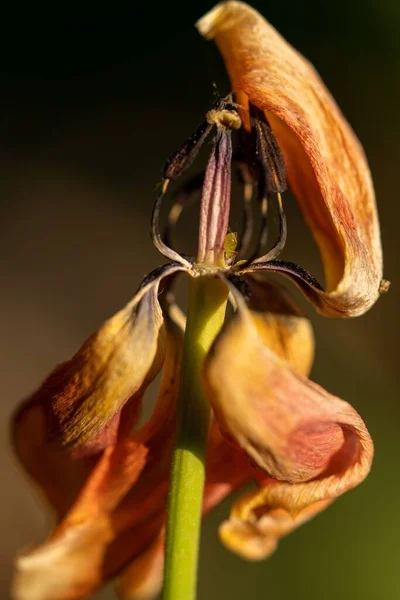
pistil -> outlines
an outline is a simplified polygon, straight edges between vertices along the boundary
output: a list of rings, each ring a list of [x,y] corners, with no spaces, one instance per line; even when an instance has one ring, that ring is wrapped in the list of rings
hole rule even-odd
[[[232,129],[239,129],[241,125],[240,118],[236,111],[225,110],[212,110],[207,115],[207,119],[217,125],[217,133],[214,144],[207,166],[205,174],[201,201],[199,231],[198,262],[213,265],[223,265],[224,253],[224,242],[228,231],[230,210],[231,178],[232,145],[231,134]]]

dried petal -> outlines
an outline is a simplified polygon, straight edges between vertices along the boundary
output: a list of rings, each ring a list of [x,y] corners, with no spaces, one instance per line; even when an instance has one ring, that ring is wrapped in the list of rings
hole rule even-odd
[[[207,447],[206,470],[206,479],[204,491],[203,510],[203,514],[207,513],[220,503],[224,498],[234,491],[252,480],[253,475],[250,463],[244,453],[234,445],[230,443],[222,436],[218,425],[214,422],[211,428]]]
[[[118,573],[125,564],[143,552],[159,533],[163,523],[166,500],[169,468],[175,425],[175,411],[182,343],[182,331],[168,316],[167,323],[167,350],[159,396],[156,407],[150,420],[134,434],[120,429],[118,439],[102,453],[70,510],[52,533],[49,540],[18,557],[14,582],[15,597],[19,600],[72,600],[93,592],[109,578]],[[42,467],[49,474],[55,467],[54,453],[49,453],[50,469],[46,459],[45,447],[55,443],[37,437],[36,441],[43,447],[34,451],[45,461]],[[46,488],[55,485],[43,476],[39,481],[51,501],[53,497]],[[88,461],[88,457],[70,458],[68,466]],[[68,449],[59,447],[60,455],[64,461]],[[36,465],[35,469],[40,473],[41,467]]]
[[[116,535],[111,518],[112,513],[119,501],[136,480],[145,464],[146,448],[128,441],[123,441],[114,448],[107,448],[93,471],[74,506],[66,517],[54,531],[48,541],[23,553],[17,557],[15,578],[13,584],[13,596],[18,600],[67,600],[84,596],[97,587],[103,578],[103,563],[107,547]]]
[[[288,180],[318,243],[324,263],[328,292],[324,293],[313,289],[309,295],[320,312],[328,315],[353,316],[364,313],[378,299],[380,282],[382,278],[382,262],[379,227],[371,178],[367,162],[359,142],[311,64],[292,48],[258,12],[242,2],[231,1],[219,4],[197,23],[200,33],[216,42],[224,58],[239,103],[246,107],[249,101],[266,112],[286,162]],[[249,126],[249,117],[242,110],[242,120]]]
[[[157,297],[161,279],[181,269],[175,265],[167,265],[149,276],[139,292],[129,304],[103,324],[97,332],[90,337],[72,359],[56,368],[31,398],[31,403],[43,405],[49,420],[48,427],[50,436],[60,439],[64,445],[79,447],[82,451],[96,453],[111,443],[116,436],[119,424],[119,414],[123,406],[131,399],[131,403],[139,405],[144,390],[160,369],[164,355],[165,338],[162,312]]]
[[[164,569],[164,540],[165,534],[163,528],[156,540],[136,559],[127,567],[124,570],[116,583],[116,590],[119,597],[125,600],[151,600],[157,597],[161,591],[163,583]]]
[[[273,551],[280,536],[284,535],[324,507],[335,498],[361,482],[369,472],[373,451],[372,441],[361,418],[349,404],[333,396],[292,369],[285,359],[285,340],[278,351],[275,337],[274,353],[268,345],[268,337],[260,335],[257,315],[247,309],[242,297],[237,293],[238,310],[231,322],[223,329],[205,362],[204,381],[220,430],[247,453],[256,466],[262,489],[239,501],[233,511],[231,519],[221,527],[221,535],[225,543],[235,551],[250,559],[263,558]],[[291,324],[281,320],[279,326],[284,338],[289,335]]]
[[[249,305],[253,322],[260,337],[270,350],[290,364],[291,368],[299,374],[306,375],[310,373],[314,357],[314,337],[311,323],[291,298],[286,289],[274,283],[253,276],[248,278],[251,291],[251,297]]]

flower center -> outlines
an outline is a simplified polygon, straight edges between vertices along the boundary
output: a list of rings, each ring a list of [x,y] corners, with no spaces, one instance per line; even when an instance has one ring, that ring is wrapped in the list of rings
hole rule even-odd
[[[263,263],[276,259],[286,243],[287,230],[281,195],[286,189],[285,166],[283,156],[270,125],[263,111],[250,104],[249,112],[251,128],[248,132],[244,127],[238,111],[239,107],[230,96],[217,101],[212,109],[206,114],[205,119],[179,150],[170,157],[163,170],[164,177],[161,192],[154,206],[152,224],[152,235],[154,244],[162,254],[189,267],[195,275],[242,268],[251,263]],[[197,258],[180,254],[174,249],[171,240],[173,230],[185,205],[197,196],[201,196]],[[215,127],[216,131],[210,156],[204,174],[190,179],[180,190],[170,211],[164,233],[160,235],[159,222],[161,205],[170,182],[176,179],[191,166],[210,132]],[[243,187],[244,203],[241,232],[239,236],[229,230],[231,187],[231,169],[232,163],[236,166],[236,170]],[[269,203],[276,196],[279,216],[279,238],[267,254],[261,255],[267,241]],[[253,234],[253,199],[255,195],[261,218],[259,232],[254,245]],[[232,149],[232,132],[237,132],[239,136],[236,153]],[[251,252],[252,243],[255,247]]]

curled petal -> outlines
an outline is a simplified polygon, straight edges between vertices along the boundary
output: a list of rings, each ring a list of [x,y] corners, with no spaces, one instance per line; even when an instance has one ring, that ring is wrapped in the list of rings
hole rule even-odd
[[[279,483],[274,480],[270,480],[270,486],[266,482],[258,491],[250,492],[239,499],[234,505],[229,519],[222,523],[219,529],[220,538],[229,549],[245,559],[250,560],[261,560],[266,558],[274,552],[281,537],[285,536],[326,508],[333,500],[313,501],[303,509],[296,511],[291,506],[288,510],[279,506],[279,500],[275,497],[275,505],[268,504],[274,496],[269,497],[269,492],[273,491],[273,485],[285,498],[285,490],[290,484]],[[293,506],[296,502],[295,495],[302,493],[302,489],[290,486],[290,494],[293,498]],[[304,488],[308,484],[302,484]]]
[[[183,268],[175,265],[167,265],[149,276],[133,300],[124,308],[103,324],[97,332],[90,337],[72,359],[56,368],[31,398],[30,403],[44,405],[48,421],[49,435],[60,439],[63,445],[78,447],[81,452],[98,452],[112,442],[118,432],[120,411],[129,400],[135,405],[139,405],[144,390],[160,369],[164,357],[165,345],[165,336],[162,311],[157,297],[160,283],[163,277],[170,275]]]
[[[378,298],[382,272],[382,261],[379,226],[370,172],[361,145],[311,64],[292,48],[259,13],[243,2],[230,1],[219,4],[197,23],[198,30],[209,39],[214,39],[224,58],[239,103],[246,107],[249,102],[266,112],[285,158],[288,179],[319,246],[324,263],[328,292],[315,291],[310,296],[320,312],[328,315],[353,316],[364,313]],[[243,110],[242,121],[249,123],[248,117]]]
[[[222,330],[205,362],[204,381],[218,423],[224,435],[245,451],[257,468],[262,487],[261,491],[252,495],[249,502],[244,501],[221,531],[225,542],[235,550],[243,546],[242,554],[257,559],[255,548],[259,548],[258,559],[269,554],[276,545],[277,539],[341,494],[359,484],[369,472],[373,453],[372,441],[361,418],[348,403],[331,395],[290,368],[288,362],[270,350],[259,332],[252,312],[248,310],[241,296],[237,294],[238,311],[230,323]],[[244,543],[247,537],[252,540],[247,551]]]
[[[15,597],[19,600],[73,600],[94,592],[104,581],[120,572],[123,566],[146,550],[159,534],[162,527],[166,502],[168,476],[175,424],[175,410],[182,342],[182,332],[168,315],[166,323],[167,333],[166,357],[158,400],[152,416],[142,428],[132,433],[120,428],[117,439],[98,456],[71,508],[56,527],[47,541],[17,557],[14,583]],[[48,473],[55,469],[54,454],[50,453],[51,470],[46,463],[46,452],[41,450],[37,455],[43,457],[44,465],[35,467],[40,474],[42,468]],[[94,457],[76,457],[70,453],[68,465],[79,464],[83,461],[94,460]],[[39,477],[39,483],[44,484],[46,495],[52,499],[47,489],[53,482]],[[45,439],[38,440],[43,447],[56,444]],[[66,483],[63,489],[69,490]],[[64,454],[68,449],[62,448]]]

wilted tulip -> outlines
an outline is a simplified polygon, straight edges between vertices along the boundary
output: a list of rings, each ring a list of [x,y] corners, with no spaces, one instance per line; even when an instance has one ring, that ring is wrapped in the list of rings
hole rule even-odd
[[[333,396],[307,378],[313,361],[314,345],[311,325],[284,288],[267,279],[270,272],[281,273],[293,281],[322,315],[346,317],[364,314],[378,298],[382,285],[382,263],[378,219],[369,169],[360,144],[312,66],[285,41],[256,11],[239,1],[219,4],[196,24],[201,34],[215,41],[225,60],[234,95],[217,101],[195,133],[166,163],[162,188],[153,213],[152,232],[155,245],[171,262],[157,269],[146,278],[132,301],[91,336],[72,359],[58,367],[19,410],[14,421],[14,442],[19,459],[57,513],[58,523],[48,540],[17,557],[14,596],[18,600],[63,600],[83,597],[117,575],[117,589],[122,598],[152,598],[162,589],[165,528],[171,462],[176,444],[167,532],[167,599],[193,598],[195,575],[188,575],[188,582],[178,585],[170,571],[180,556],[179,515],[185,504],[185,485],[195,507],[185,526],[195,555],[198,533],[196,511],[208,512],[233,490],[255,480],[259,486],[235,502],[229,519],[220,526],[220,536],[225,545],[248,560],[260,560],[274,552],[279,539],[329,505],[339,495],[359,484],[370,471],[374,445],[361,418],[348,403]],[[159,211],[168,188],[192,163],[211,130],[216,132],[202,187],[197,258],[179,254],[170,244],[170,228],[177,220],[191,184],[187,185],[170,213],[166,235],[159,234]],[[322,254],[326,277],[325,289],[301,266],[278,258],[288,236],[282,197],[288,183],[296,197]],[[238,165],[244,189],[244,224],[239,238],[229,230],[231,161]],[[161,368],[162,376],[157,404],[148,422],[136,428],[145,391]],[[174,302],[173,286],[177,275],[183,273],[191,279],[188,323]],[[279,214],[279,238],[264,254],[270,208]],[[253,250],[251,198],[255,195],[260,209],[260,233]],[[236,312],[225,320],[228,292]],[[239,156],[232,151],[232,135],[239,135]],[[202,454],[206,445],[204,497]]]

